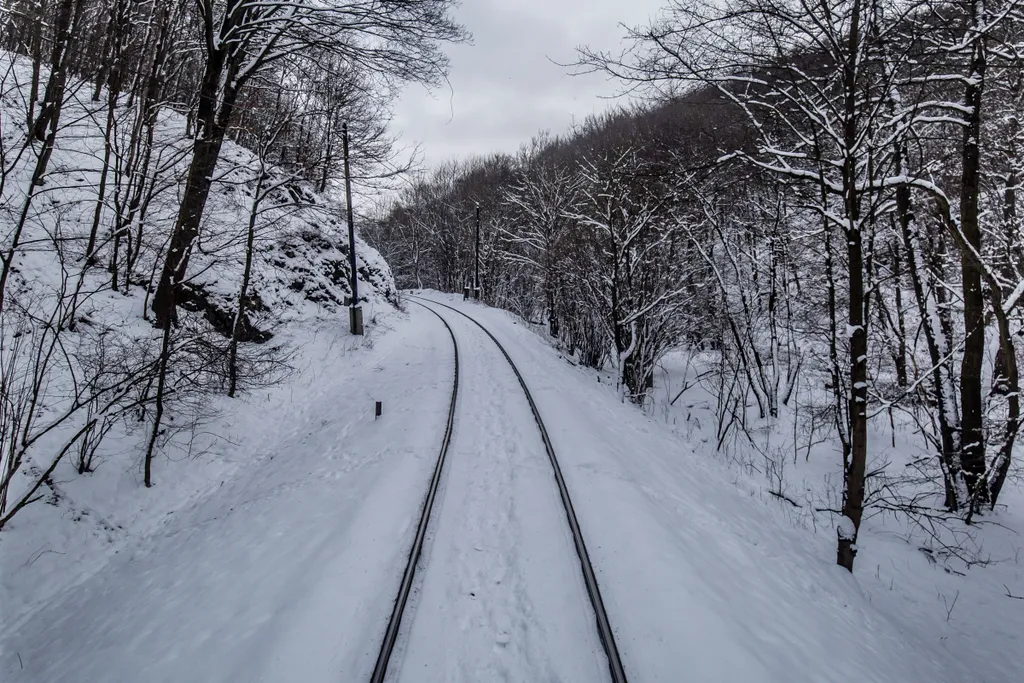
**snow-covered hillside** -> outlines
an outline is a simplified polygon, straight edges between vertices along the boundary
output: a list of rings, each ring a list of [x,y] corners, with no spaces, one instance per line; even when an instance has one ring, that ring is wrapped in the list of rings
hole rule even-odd
[[[895,411],[870,423],[871,471],[889,471],[890,485],[879,487],[874,509],[866,516],[857,546],[862,569],[854,575],[858,591],[874,608],[899,625],[903,633],[939,647],[965,668],[962,677],[994,682],[1019,680],[1024,674],[1018,652],[1024,636],[1024,487],[1016,477],[1004,491],[1005,504],[972,527],[923,507],[916,516],[899,507],[914,500],[902,488],[912,484],[928,454],[922,450],[913,421]],[[738,486],[806,535],[805,545],[820,558],[830,557],[841,477],[837,442],[822,435],[827,425],[818,426],[789,406],[774,420],[755,421],[718,441],[722,429],[713,354],[680,350],[670,353],[657,369],[654,397],[648,410],[652,420],[670,429],[704,459],[722,463],[733,471]],[[798,389],[804,400],[818,388],[805,386]]]
[[[225,143],[187,275],[181,310],[180,343],[172,349],[183,362],[172,368],[164,423],[155,440],[155,488],[141,487],[142,459],[151,433],[153,380],[144,380],[160,349],[161,331],[153,326],[149,310],[154,282],[177,211],[191,146],[184,117],[163,108],[154,131],[153,153],[141,208],[129,210],[131,183],[124,174],[135,105],[123,97],[117,115],[104,199],[96,210],[105,150],[106,96],[93,102],[89,83],[72,82],[44,182],[33,189],[29,186],[41,143],[27,141],[24,116],[31,66],[25,59],[0,52],[0,122],[4,154],[0,209],[0,244],[6,253],[22,224],[4,293],[0,331],[0,375],[4,404],[0,414],[3,430],[18,429],[12,417],[34,399],[34,422],[23,430],[33,441],[21,458],[4,457],[4,470],[11,465],[7,511],[27,495],[31,501],[0,530],[0,629],[11,633],[39,603],[98,569],[114,554],[154,528],[187,501],[218,486],[226,474],[265,455],[246,435],[267,434],[255,425],[266,419],[267,391],[286,391],[272,409],[285,420],[294,384],[270,385],[305,375],[311,360],[305,347],[319,343],[341,355],[359,346],[338,340],[347,336],[350,267],[343,206],[275,167],[267,167],[254,230],[254,254],[239,361],[243,377],[240,399],[226,399],[220,378],[243,277],[246,237],[262,163],[255,153],[230,142]],[[371,331],[378,316],[390,316],[397,298],[390,269],[378,253],[356,236],[360,299]],[[80,403],[80,385],[124,374],[128,388],[117,407]],[[131,214],[121,245],[117,289],[111,288],[112,225]],[[94,263],[86,263],[86,246],[92,225],[99,226]],[[97,438],[75,440],[76,431],[95,417]],[[89,441],[96,446],[84,468],[79,464],[79,446]],[[21,448],[12,440],[3,440],[11,455]],[[66,443],[72,450],[58,458]]]
[[[259,206],[252,294],[259,301],[263,324],[271,328],[289,319],[332,314],[349,298],[348,244],[343,205],[316,193],[309,185],[271,167],[265,186],[274,188]],[[23,241],[31,245],[18,255],[13,277],[22,291],[53,285],[54,252],[49,244],[59,227],[60,237],[81,255],[93,218],[104,146],[105,101],[93,102],[89,83],[79,83],[64,109],[48,176],[31,207]],[[209,294],[210,303],[218,313],[230,316],[242,274],[246,230],[260,164],[254,153],[227,140],[203,219],[202,233],[191,260],[189,286],[198,293]],[[192,141],[183,116],[162,108],[155,133],[153,168],[158,176],[142,222],[143,248],[133,271],[133,285],[147,284],[177,213]],[[14,60],[14,76],[5,79],[0,120],[8,156],[13,156],[12,144],[24,139],[23,100],[31,66],[26,59],[0,52],[0,70]],[[395,292],[390,269],[377,252],[357,236],[356,248],[362,300],[377,298],[394,300]],[[22,207],[32,171],[33,154],[24,154],[5,179],[0,234],[10,234]],[[109,188],[100,219],[101,231],[110,229],[117,200]],[[119,117],[133,113],[127,106]]]

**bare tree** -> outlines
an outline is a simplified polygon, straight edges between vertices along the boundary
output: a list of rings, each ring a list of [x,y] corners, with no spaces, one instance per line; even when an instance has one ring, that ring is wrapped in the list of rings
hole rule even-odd
[[[354,67],[364,69],[385,79],[435,82],[445,74],[446,58],[438,50],[439,43],[463,39],[461,28],[449,19],[450,0],[358,0],[341,3],[288,2],[268,3],[256,0],[203,0],[200,4],[205,68],[198,91],[197,130],[191,164],[179,211],[152,305],[159,325],[168,326],[176,322],[176,294],[187,273],[190,252],[196,239],[215,167],[241,91],[256,74],[285,57],[316,46],[337,55]]]

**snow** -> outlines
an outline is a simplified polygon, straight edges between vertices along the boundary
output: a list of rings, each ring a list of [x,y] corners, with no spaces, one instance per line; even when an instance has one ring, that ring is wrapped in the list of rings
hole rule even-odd
[[[1024,279],[1023,281],[1018,282],[1009,296],[1008,295],[1003,305],[1003,311],[1008,314],[1016,307],[1021,297],[1024,296]]]
[[[768,507],[737,482],[735,474],[709,458],[697,456],[674,432],[621,401],[613,387],[596,381],[593,372],[570,364],[526,326],[506,312],[451,300],[481,320],[505,346],[521,369],[544,417],[569,486],[628,675],[635,681],[843,681],[855,676],[872,681],[958,680],[967,673],[936,643],[924,642],[870,602],[854,577],[835,565],[835,533],[815,537],[794,526],[779,509]]]
[[[433,315],[411,304],[406,314],[383,307],[368,316],[368,339],[351,340],[342,321],[294,323],[289,329],[299,371],[283,385],[226,404],[210,430],[219,436],[200,458],[164,464],[158,487],[143,490],[123,459],[112,459],[93,476],[67,478],[61,511],[90,510],[78,519],[63,518],[49,505],[32,506],[0,535],[0,589],[22,601],[0,621],[0,680],[17,682],[366,680],[373,665],[441,438],[451,388],[452,356],[448,334]],[[1007,681],[1019,678],[1009,634],[967,660],[924,625],[921,606],[897,591],[881,591],[872,571],[882,541],[862,532],[859,573],[851,575],[834,565],[835,528],[805,529],[749,479],[706,454],[702,428],[684,435],[623,401],[601,375],[568,363],[541,336],[507,313],[431,291],[424,295],[460,308],[486,324],[517,362],[547,424],[577,511],[627,673],[632,681],[914,681]],[[444,309],[460,343],[462,378],[451,452],[389,681],[606,681],[606,667],[557,491],[530,412],[509,367],[481,331]],[[973,596],[974,607],[962,596],[953,613],[954,625],[967,631],[980,624],[956,619],[997,607]],[[892,566],[902,583],[922,568]],[[372,418],[376,399],[385,404],[381,419]]]
[[[68,583],[32,609],[22,624],[5,619],[0,634],[0,678],[6,681],[254,681],[327,680],[345,671],[340,680],[368,678],[383,631],[441,434],[452,370],[448,336],[440,326],[421,323],[425,313],[410,320],[387,318],[362,347],[344,347],[345,332],[340,324],[301,334],[304,369],[292,383],[243,403],[217,427],[224,437],[222,454],[234,463],[234,472],[211,472],[210,486],[168,513],[152,528],[120,540],[114,550],[97,538],[91,553],[108,552],[107,561],[83,576],[75,576],[76,568],[53,555]],[[90,532],[93,521],[63,522],[79,535]],[[173,488],[146,491],[152,497],[174,496]],[[374,400],[383,400],[383,417],[373,420]],[[28,529],[35,521],[28,510],[17,524]],[[163,480],[172,482],[178,471],[164,473]],[[185,461],[177,470],[204,465]]]
[[[250,293],[257,328],[274,335],[273,345],[293,370],[280,385],[259,389],[245,387],[237,401],[216,395],[200,406],[202,420],[194,433],[176,429],[192,417],[169,407],[151,489],[141,486],[141,461],[147,422],[119,421],[103,443],[94,472],[80,475],[67,457],[57,468],[42,500],[26,507],[0,532],[0,681],[252,680],[296,659],[315,678],[332,667],[323,636],[347,638],[321,626],[337,619],[336,610],[378,614],[377,594],[357,590],[396,571],[411,511],[416,509],[420,470],[431,466],[416,444],[437,421],[432,402],[422,398],[447,389],[446,359],[433,354],[446,340],[410,326],[392,335],[394,288],[390,270],[379,254],[356,237],[357,265],[365,317],[374,334],[359,343],[349,339],[343,305],[349,294],[348,245],[338,206],[300,182],[288,182],[267,199],[260,214]],[[58,228],[71,251],[65,265],[77,268],[95,203],[103,145],[104,108],[76,84],[64,112],[47,179],[35,199],[5,295],[46,312],[55,304],[62,270],[48,236]],[[86,273],[76,330],[64,332],[63,343],[73,357],[102,339],[112,353],[143,353],[159,344],[160,332],[144,319],[146,281],[175,217],[191,141],[182,116],[165,111],[156,125],[154,165],[165,169],[147,215],[143,249],[130,286],[112,293],[103,267]],[[190,284],[219,313],[231,320],[242,275],[242,246],[258,163],[252,152],[227,141],[205,213],[201,241],[190,264]],[[10,169],[0,202],[0,234],[9,238],[31,174],[28,154]],[[54,442],[78,424],[58,428],[32,451],[12,486],[12,499],[33,482],[29,469],[51,461]],[[66,405],[67,367],[54,363],[45,377],[40,420]],[[23,122],[9,78],[0,113],[5,141],[18,140]],[[353,667],[371,667],[376,645],[370,632],[362,649],[352,651]],[[336,547],[379,546],[380,554],[356,558],[329,552]],[[27,83],[28,61],[0,52],[0,61],[13,60],[18,83]],[[181,310],[182,323],[203,327],[203,313]],[[388,412],[377,423],[371,419],[374,399],[384,399]],[[338,591],[334,578],[341,577],[358,592]],[[101,227],[104,235],[112,220],[109,207]],[[361,633],[369,619],[352,618]],[[337,526],[321,523],[338,516]],[[308,657],[309,647],[324,657]]]
[[[481,330],[453,312],[438,309],[453,328],[460,347],[460,397],[443,498],[439,500],[420,581],[419,598],[411,607],[414,617],[404,627],[393,661],[401,661],[399,681],[597,681],[607,679],[607,661],[601,646],[567,522],[538,429],[518,381],[500,352]]]
[[[124,475],[118,501],[91,496],[91,480],[68,481],[69,494],[96,512],[77,521],[52,518],[49,505],[31,508],[0,536],[3,569],[28,560],[26,532],[46,523],[68,529],[67,543],[91,529],[89,546],[70,558],[56,543],[32,565],[47,568],[15,582],[26,598],[24,616],[0,625],[0,679],[19,682],[365,680],[372,669],[440,441],[452,374],[452,343],[435,317],[412,304],[408,313],[381,311],[365,342],[351,341],[340,323],[301,327],[294,333],[302,370],[286,385],[232,403],[215,429],[223,436],[217,449],[199,460],[166,464],[165,482],[191,471],[208,484],[143,489]],[[540,405],[581,523],[625,666],[631,681],[846,681],[853,677],[880,683],[913,681],[1016,680],[1005,659],[974,671],[915,621],[920,615],[898,594],[880,592],[870,570],[851,575],[835,565],[835,526],[814,533],[762,498],[752,481],[703,453],[699,431],[686,437],[632,407],[591,371],[569,365],[544,339],[508,313],[432,292],[425,294],[474,314],[507,347]],[[463,367],[454,438],[410,606],[392,660],[389,681],[606,681],[607,669],[551,472],[529,410],[504,359],[480,331],[443,308],[459,339]],[[149,523],[135,519],[156,509],[167,510]],[[373,403],[384,400],[383,417],[373,420]],[[101,531],[100,515],[119,530]]]
[[[838,538],[845,540],[854,540],[857,534],[855,525],[849,517],[844,516],[840,516],[837,520],[836,526]]]
[[[946,669],[943,680],[979,680],[996,682],[1021,680],[1024,668],[1018,658],[1024,631],[1024,611],[1010,595],[1024,595],[1024,570],[1021,566],[1024,492],[1019,479],[1010,478],[1002,494],[1000,509],[968,527],[955,520],[947,524],[937,518],[922,518],[918,524],[880,508],[893,497],[880,488],[887,480],[869,480],[870,504],[859,529],[854,580],[862,597],[875,611],[897,625],[906,640],[910,634],[925,653],[938,651],[934,658]],[[716,449],[714,379],[707,380],[707,388],[695,377],[709,368],[709,355],[675,351],[665,358],[656,375],[655,398],[648,411],[652,418],[675,432],[697,452],[701,461],[718,462],[729,469],[732,480],[790,527],[803,534],[805,550],[822,562],[834,558],[838,524],[849,524],[830,511],[841,507],[842,450],[820,422],[812,435],[807,424],[814,423],[813,408],[831,401],[820,387],[801,384],[795,405],[802,405],[797,416],[792,406],[783,406],[778,421],[751,422],[749,433]],[[902,413],[882,410],[870,419],[868,430],[868,471],[884,470],[883,476],[895,478],[918,474],[924,468],[937,467],[932,453],[923,450],[917,428]],[[906,498],[917,493],[912,484],[896,483]],[[668,404],[683,386],[689,386],[674,406]],[[926,504],[936,498],[932,488],[930,497],[921,498]],[[916,675],[906,680],[924,680]]]
[[[249,294],[259,305],[251,313],[259,329],[271,332],[292,322],[331,316],[350,296],[347,229],[342,220],[345,206],[313,191],[309,183],[291,179],[280,169],[269,167],[273,189],[261,204],[256,230],[254,262]],[[57,288],[59,271],[48,234],[60,227],[64,238],[88,236],[104,151],[103,123],[106,117],[106,100],[91,102],[91,88],[76,84],[62,110],[62,127],[55,142],[46,184],[38,191],[32,205],[8,292],[47,285]],[[196,248],[191,253],[188,282],[191,288],[202,293],[212,306],[232,319],[242,277],[246,229],[260,163],[254,153],[228,140],[223,145]],[[147,209],[142,249],[133,272],[135,285],[146,283],[178,212],[180,189],[187,173],[193,138],[186,134],[185,117],[165,107],[156,120],[153,169],[161,168],[154,184],[159,187]],[[8,97],[0,98],[0,132],[9,146],[23,135],[24,112],[18,109],[18,90],[30,82],[30,61],[0,50],[0,66],[13,62],[14,77],[7,80]],[[357,234],[356,247],[360,300],[394,299],[393,276],[385,260]],[[25,154],[6,179],[0,204],[0,235],[8,240],[28,189],[35,155]],[[109,256],[108,231],[114,220],[112,208],[106,207],[100,231],[102,258]],[[88,277],[90,286],[108,278],[96,269]],[[134,109],[121,101],[118,117],[127,117]],[[123,120],[118,133],[123,139],[131,130]],[[72,251],[86,246],[74,244]]]

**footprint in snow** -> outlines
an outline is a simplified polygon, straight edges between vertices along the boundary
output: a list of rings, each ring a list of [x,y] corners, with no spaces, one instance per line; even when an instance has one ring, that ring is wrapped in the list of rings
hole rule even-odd
[[[505,646],[510,642],[511,638],[510,634],[511,628],[511,624],[507,615],[503,614],[499,614],[497,617],[495,626],[497,627],[496,642],[498,645]]]

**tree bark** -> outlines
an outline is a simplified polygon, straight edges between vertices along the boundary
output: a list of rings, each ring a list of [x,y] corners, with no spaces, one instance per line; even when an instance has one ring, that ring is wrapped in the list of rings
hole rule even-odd
[[[962,467],[972,512],[988,500],[988,489],[985,483],[986,461],[983,425],[984,413],[982,375],[985,347],[985,306],[982,282],[981,264],[965,249],[961,249],[961,257],[964,331],[965,337],[960,382]],[[984,35],[975,40],[971,62],[972,78],[965,87],[964,105],[969,112],[963,133],[960,199],[960,229],[969,249],[981,254],[981,236],[979,216],[979,205],[981,178],[981,160],[979,138],[981,133],[982,101],[986,68],[986,44]],[[971,2],[972,25],[981,22],[984,11],[984,3]]]
[[[848,268],[848,318],[850,381],[848,404],[848,417],[850,425],[850,443],[849,458],[845,464],[842,515],[852,523],[852,534],[841,529],[838,538],[837,563],[852,572],[856,553],[856,543],[863,512],[867,450],[867,351],[867,321],[865,317],[863,238],[856,161],[853,153],[858,132],[857,95],[860,41],[860,2],[856,2],[852,9],[847,61],[844,68],[844,140],[846,153],[843,168],[843,178]]]
[[[158,325],[164,327],[177,324],[176,301],[180,286],[185,277],[192,246],[199,234],[200,225],[211,187],[213,175],[238,93],[234,79],[237,74],[237,59],[228,62],[226,48],[207,49],[207,62],[200,90],[197,117],[198,128],[193,146],[193,154],[178,214],[151,306]],[[222,77],[227,84],[222,88]]]
[[[922,246],[919,239],[911,202],[910,188],[901,187],[896,190],[897,209],[902,239],[907,256],[907,268],[926,341],[931,368],[932,388],[938,409],[940,460],[944,476],[945,508],[955,512],[959,507],[956,484],[961,476],[956,436],[958,424],[949,407],[955,396],[947,391],[947,384],[952,392],[952,384],[947,382],[945,365],[951,362],[943,353],[946,343],[941,346],[937,337],[945,334],[940,324],[937,329],[930,311],[923,279],[924,275],[918,261],[918,255]]]
[[[242,327],[245,317],[245,310],[252,266],[255,230],[264,183],[266,179],[266,171],[261,163],[248,222],[244,269],[237,302],[237,307],[229,349],[229,381],[228,396],[234,398],[237,385],[237,350]]]
[[[51,70],[38,116],[33,125],[33,137],[40,141],[46,141],[48,129],[55,130],[66,88],[71,44],[75,34],[74,28],[77,26],[82,0],[62,0],[57,12],[54,40],[50,62]]]

